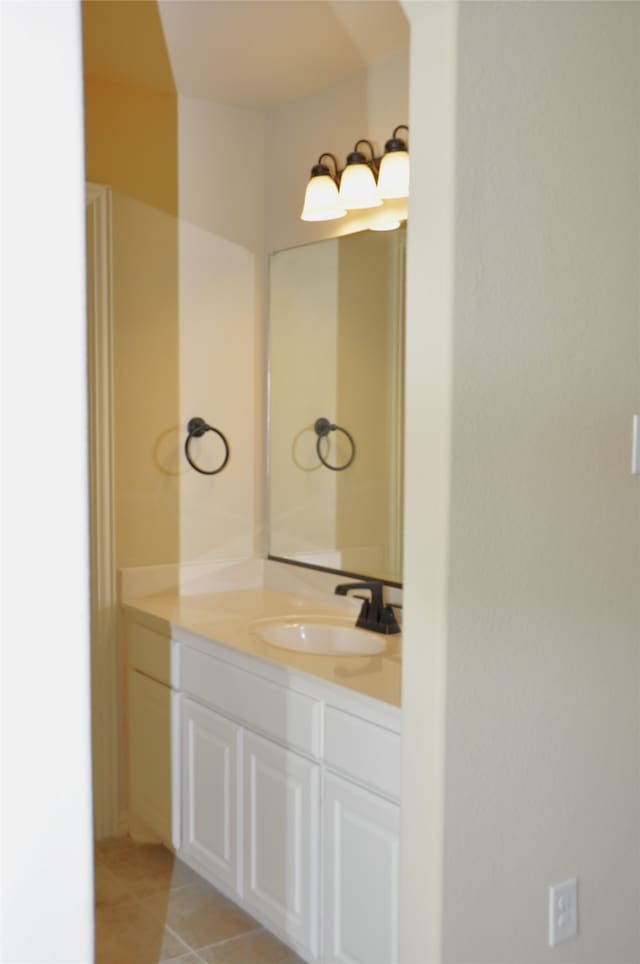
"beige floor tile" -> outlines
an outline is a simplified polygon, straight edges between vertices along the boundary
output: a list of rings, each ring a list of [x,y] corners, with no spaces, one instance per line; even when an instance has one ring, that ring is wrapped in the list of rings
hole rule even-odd
[[[96,916],[96,964],[152,964],[188,953],[190,949],[181,940],[167,930],[164,924],[143,908],[135,900],[118,906],[98,909]]]
[[[134,847],[103,855],[102,862],[135,896],[144,897],[159,892],[167,892],[175,886],[183,886],[194,878],[192,872],[183,864],[175,859],[173,854],[161,845],[149,844],[141,844]]]
[[[195,952],[191,951],[176,958],[169,958],[161,962],[161,964],[203,964],[202,959]]]
[[[138,898],[139,903],[143,906],[145,910],[153,915],[158,920],[168,922],[169,907],[171,898],[183,890],[175,891],[165,888],[164,890],[155,892],[149,896]]]
[[[180,961],[193,953],[180,939],[177,935],[173,934],[165,927],[160,951],[158,957],[158,961],[164,962],[175,959],[177,955]]]
[[[129,891],[118,877],[110,871],[108,867],[101,863],[97,862],[95,866],[95,902],[97,908],[113,906],[123,903],[132,898]]]
[[[198,954],[206,964],[304,964],[301,958],[267,931],[262,930],[258,932],[239,937],[211,947],[198,949]]]
[[[163,920],[194,950],[254,930],[259,926],[256,921],[206,883],[202,883],[188,885],[172,892],[164,902],[159,894],[142,901],[141,905],[159,920]]]
[[[195,872],[180,860],[176,858],[174,862],[172,877],[172,889],[184,886],[188,884],[203,883],[203,878]]]
[[[133,848],[136,846],[129,836],[122,836],[121,837],[111,838],[96,841],[94,845],[94,849],[96,861],[101,862],[104,858],[116,853]]]

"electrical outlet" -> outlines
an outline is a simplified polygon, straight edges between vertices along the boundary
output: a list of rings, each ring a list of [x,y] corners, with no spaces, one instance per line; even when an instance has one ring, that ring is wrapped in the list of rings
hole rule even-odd
[[[549,946],[553,947],[559,943],[576,937],[578,932],[578,909],[577,882],[575,878],[553,886],[549,888]]]
[[[632,441],[632,465],[631,470],[632,474],[640,474],[640,415],[634,415],[633,418]]]

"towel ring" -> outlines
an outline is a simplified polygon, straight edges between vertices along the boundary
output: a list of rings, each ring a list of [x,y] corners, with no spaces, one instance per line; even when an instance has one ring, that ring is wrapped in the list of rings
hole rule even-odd
[[[316,449],[318,457],[323,465],[333,471],[343,471],[351,465],[355,457],[355,443],[351,434],[344,428],[332,423],[326,418],[318,418],[314,425],[314,429],[317,435]],[[322,439],[327,437],[331,431],[337,431],[345,435],[349,442],[351,447],[351,454],[348,460],[344,464],[339,466],[331,465],[323,456],[320,448]]]
[[[200,417],[195,417],[190,419],[187,426],[188,434],[185,444],[185,453],[187,460],[194,470],[202,474],[209,475],[213,475],[217,474],[223,470],[227,464],[230,454],[230,450],[228,442],[224,434],[218,429],[209,425]],[[212,470],[201,469],[193,460],[190,453],[190,446],[192,438],[199,438],[209,431],[214,432],[221,440],[225,449],[225,454],[222,463],[216,468]]]

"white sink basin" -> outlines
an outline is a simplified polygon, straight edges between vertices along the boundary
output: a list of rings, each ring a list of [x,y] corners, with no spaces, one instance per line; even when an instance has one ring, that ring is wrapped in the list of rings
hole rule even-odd
[[[386,647],[386,636],[356,628],[352,619],[316,616],[292,616],[258,620],[253,622],[251,629],[266,643],[280,648],[312,654],[339,656],[355,655],[364,656],[381,653]]]

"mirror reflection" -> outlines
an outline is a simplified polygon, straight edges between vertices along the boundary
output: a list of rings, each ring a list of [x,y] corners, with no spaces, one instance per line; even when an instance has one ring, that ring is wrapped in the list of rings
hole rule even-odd
[[[269,553],[272,557],[395,582],[401,581],[402,530],[404,274],[406,232],[404,227],[392,232],[366,231],[277,252],[270,261],[269,459]]]

